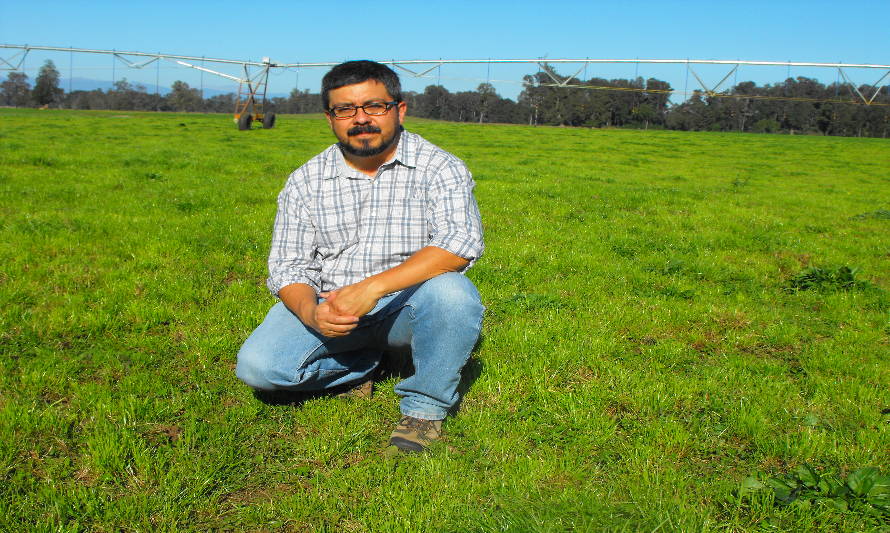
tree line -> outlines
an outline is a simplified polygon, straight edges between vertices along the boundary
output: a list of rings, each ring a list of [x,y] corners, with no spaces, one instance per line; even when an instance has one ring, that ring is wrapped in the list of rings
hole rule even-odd
[[[7,79],[0,84],[0,105],[15,107],[53,107],[73,109],[166,111],[193,112],[233,112],[237,95],[230,93],[203,98],[200,90],[189,86],[185,81],[175,81],[167,94],[150,93],[144,85],[131,83],[125,78],[115,81],[111,89],[77,90],[66,92],[59,87],[60,75],[52,61],[48,61],[40,68],[33,89],[25,73],[13,71],[8,74]]]
[[[406,91],[404,95],[411,116],[459,122],[500,123],[585,127],[650,128],[695,131],[720,131],[886,137],[890,134],[890,86],[882,87],[871,105],[856,104],[856,91],[870,95],[870,88],[841,83],[826,85],[807,77],[789,78],[780,83],[761,86],[747,80],[721,93],[694,91],[688,99],[680,103],[669,102],[673,89],[668,82],[653,78],[615,79],[592,78],[585,80],[560,76],[545,65],[542,71],[524,77],[524,89],[516,100],[501,97],[490,83],[482,83],[473,91],[452,92],[440,85],[427,86],[423,92]],[[237,96],[234,92],[203,99],[200,91],[181,81],[174,82],[167,94],[148,93],[144,86],[121,80],[115,82],[112,89],[64,92],[59,86],[59,74],[52,62],[48,60],[38,73],[33,89],[24,73],[11,71],[0,85],[0,105],[21,107],[46,106],[81,109],[152,110],[162,111],[233,112]],[[313,113],[322,111],[320,94],[294,88],[287,97],[269,98],[270,109],[278,113]]]

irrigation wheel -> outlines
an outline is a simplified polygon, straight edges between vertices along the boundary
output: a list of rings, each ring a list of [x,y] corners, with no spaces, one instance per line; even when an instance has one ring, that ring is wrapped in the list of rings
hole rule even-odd
[[[262,122],[263,129],[269,129],[273,128],[276,122],[276,116],[274,112],[270,112],[264,114]]]
[[[240,115],[238,122],[238,130],[250,130],[253,120],[253,116],[249,113],[245,112]]]

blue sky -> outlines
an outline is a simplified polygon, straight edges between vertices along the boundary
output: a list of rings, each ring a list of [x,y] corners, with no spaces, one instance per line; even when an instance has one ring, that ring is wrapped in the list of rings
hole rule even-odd
[[[751,1],[743,2],[681,1],[588,2],[557,0],[537,2],[512,1],[402,2],[288,2],[122,1],[65,2],[46,0],[38,2],[5,2],[0,5],[0,43],[141,51],[254,60],[267,56],[278,62],[338,61],[348,59],[592,58],[733,59],[890,64],[890,1]],[[31,80],[46,57],[53,60],[65,80],[68,76],[107,80],[123,78],[152,85],[157,75],[163,87],[180,78],[194,86],[234,90],[228,81],[165,63],[136,71],[107,56],[30,53],[24,66]],[[407,89],[417,90],[439,81],[451,90],[467,90],[489,79],[502,95],[515,98],[521,88],[521,75],[535,71],[534,67],[494,65],[446,66],[431,79],[402,78]],[[654,77],[667,80],[679,91],[698,87],[683,66],[624,65],[587,68],[586,75],[610,78]],[[816,77],[827,84],[836,81],[837,71],[744,67],[729,81],[781,82],[787,75]],[[278,71],[270,79],[270,92],[287,93],[295,86],[317,92],[322,69]],[[696,70],[710,84],[716,83],[729,70],[725,67],[701,67]],[[854,82],[871,84],[884,72],[849,71]],[[578,66],[562,66],[560,73],[572,74]],[[0,56],[7,58],[14,52],[0,49]]]

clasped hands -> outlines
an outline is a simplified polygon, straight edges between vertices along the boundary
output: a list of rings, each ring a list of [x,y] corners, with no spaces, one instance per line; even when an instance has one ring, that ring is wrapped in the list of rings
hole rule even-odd
[[[313,329],[327,337],[338,337],[348,335],[357,325],[360,317],[365,315],[373,309],[382,295],[377,294],[366,280],[355,284],[346,286],[336,290],[323,292],[318,295],[325,299],[315,307]]]

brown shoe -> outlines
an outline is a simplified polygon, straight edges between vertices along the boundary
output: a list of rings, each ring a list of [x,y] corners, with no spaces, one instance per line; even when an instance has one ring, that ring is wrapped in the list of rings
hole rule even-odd
[[[335,397],[340,398],[366,399],[371,397],[373,393],[374,380],[373,378],[369,378],[364,381],[360,382],[342,392],[335,394]]]
[[[403,416],[396,427],[393,431],[389,442],[390,446],[394,446],[403,452],[423,452],[434,441],[440,438],[442,434],[441,428],[442,424],[442,420],[428,420],[420,419],[409,416]]]

